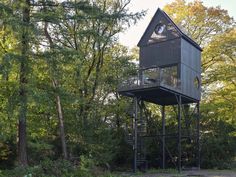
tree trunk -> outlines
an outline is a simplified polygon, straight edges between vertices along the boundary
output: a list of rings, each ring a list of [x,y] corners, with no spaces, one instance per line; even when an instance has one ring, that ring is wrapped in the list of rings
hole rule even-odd
[[[59,94],[57,92],[58,84],[57,80],[53,79],[53,86],[56,91],[56,100],[57,110],[59,123],[60,135],[62,146],[63,158],[66,159],[68,158],[67,152],[66,141],[65,137],[64,124],[64,119],[62,110],[61,101]]]
[[[27,91],[26,87],[27,83],[28,58],[29,42],[29,36],[28,27],[30,20],[30,0],[25,0],[25,4],[23,8],[23,21],[25,26],[23,28],[22,38],[21,43],[22,47],[21,51],[20,70],[19,91],[19,100],[20,105],[19,112],[19,118],[18,137],[19,137],[18,148],[19,164],[22,166],[27,166],[28,162],[27,161],[27,150],[26,129],[26,125],[27,105]]]
[[[58,81],[53,72],[52,79],[52,83],[54,90],[55,88],[55,93],[56,103],[57,111],[59,123],[60,134],[62,149],[63,157],[64,159],[68,159],[68,155],[67,150],[66,141],[64,127],[64,118],[62,109],[60,96],[58,92],[57,91],[59,87]],[[49,22],[45,21],[44,26],[44,30],[45,36],[49,43],[50,50],[52,50],[54,49],[53,45],[53,41],[48,31],[48,23]],[[43,1],[44,9],[45,13],[47,13],[47,11],[45,1]],[[55,70],[52,71],[55,72]],[[51,67],[50,65],[49,67]]]

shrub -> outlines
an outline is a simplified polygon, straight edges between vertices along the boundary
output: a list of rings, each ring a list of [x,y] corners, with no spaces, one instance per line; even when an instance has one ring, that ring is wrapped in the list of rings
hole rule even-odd
[[[91,176],[89,171],[90,165],[90,161],[84,160],[81,167],[77,166],[75,166],[69,161],[64,160],[60,159],[53,161],[49,159],[40,162],[39,165],[23,168],[25,167],[17,167],[11,170],[6,170],[1,173],[0,172],[0,177],[4,176],[5,177],[7,176],[12,177],[17,177],[21,176],[28,177],[73,177],[78,177]]]

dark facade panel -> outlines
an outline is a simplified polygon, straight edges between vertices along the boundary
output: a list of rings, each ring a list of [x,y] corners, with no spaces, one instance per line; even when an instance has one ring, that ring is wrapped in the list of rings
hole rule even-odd
[[[178,38],[173,40],[167,41],[146,46],[140,48],[140,68],[145,68],[155,66],[162,66],[180,63],[181,51],[181,39]]]
[[[201,73],[201,51],[184,39],[181,39],[181,63],[183,63],[191,68],[195,71],[199,73]]]
[[[200,90],[201,90],[200,86],[201,82],[201,51],[190,43],[184,39],[181,39],[181,79],[182,93],[186,95],[195,99],[200,100],[201,94]],[[196,86],[196,82],[199,82],[199,87]]]
[[[193,70],[193,69],[186,65],[182,63],[181,66],[181,86],[182,94],[183,94],[189,97],[193,98],[197,100],[200,100],[201,93],[200,82],[201,82],[200,77],[200,73],[197,72]],[[199,82],[197,85],[196,81],[197,82],[196,80],[198,77]]]

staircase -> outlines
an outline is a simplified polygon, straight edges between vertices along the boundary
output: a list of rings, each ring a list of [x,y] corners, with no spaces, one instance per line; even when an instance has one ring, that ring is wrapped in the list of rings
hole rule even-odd
[[[135,162],[138,169],[144,171],[147,169],[146,150],[145,145],[144,138],[147,132],[147,123],[145,118],[143,117],[141,108],[140,104],[138,104],[138,108],[139,112],[136,120],[135,117],[135,104],[133,104],[132,110],[128,110],[127,112],[128,114],[132,119],[132,133],[129,133],[127,130],[126,137],[126,142],[133,147],[134,153],[136,157],[136,162]],[[135,135],[137,132],[137,146],[135,143]],[[136,152],[135,150],[136,147]]]

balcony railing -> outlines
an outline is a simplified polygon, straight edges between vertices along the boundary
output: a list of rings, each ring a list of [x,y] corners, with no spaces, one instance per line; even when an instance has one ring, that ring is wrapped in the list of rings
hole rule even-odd
[[[179,78],[178,77],[177,72],[177,68],[176,71],[165,69],[167,68],[151,67],[153,68],[148,68],[140,69],[135,72],[135,74],[131,75],[128,79],[123,81],[119,86],[119,90],[126,90],[142,88],[147,88],[151,87],[160,86],[168,88],[168,89],[177,90],[177,91],[181,89],[181,83]]]

